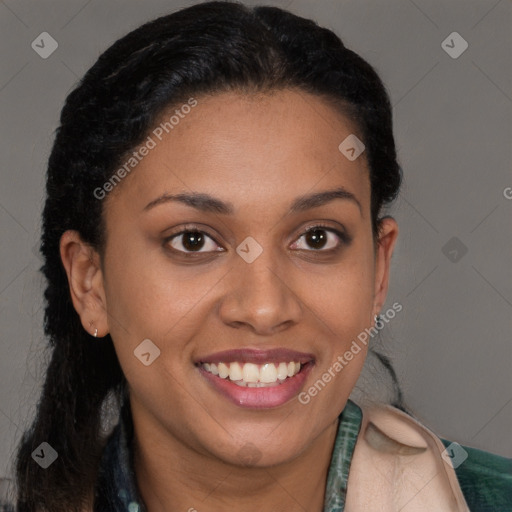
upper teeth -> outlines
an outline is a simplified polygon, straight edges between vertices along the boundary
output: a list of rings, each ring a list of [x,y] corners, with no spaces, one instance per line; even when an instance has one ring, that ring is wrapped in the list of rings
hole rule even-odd
[[[265,384],[280,383],[284,381],[287,377],[291,377],[295,375],[300,371],[301,365],[299,362],[279,363],[277,366],[273,363],[267,363],[260,365],[252,363],[247,363],[243,364],[238,362],[226,363],[203,363],[202,367],[207,371],[222,378],[226,378],[242,386],[248,385],[248,387],[264,387]]]

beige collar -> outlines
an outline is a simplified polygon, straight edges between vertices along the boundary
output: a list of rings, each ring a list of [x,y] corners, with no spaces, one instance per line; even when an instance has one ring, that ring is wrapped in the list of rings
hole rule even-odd
[[[470,512],[465,500],[452,465],[444,460],[441,455],[445,448],[441,440],[432,432],[413,418],[392,406],[373,405],[361,407],[363,414],[360,432],[354,450],[348,479],[345,512],[432,512]]]

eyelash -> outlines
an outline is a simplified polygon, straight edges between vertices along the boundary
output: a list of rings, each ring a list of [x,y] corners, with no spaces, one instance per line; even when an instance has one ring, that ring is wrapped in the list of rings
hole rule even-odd
[[[307,227],[305,231],[295,240],[299,240],[310,232],[320,229],[335,234],[339,238],[339,242],[336,247],[324,250],[325,249],[297,249],[297,250],[316,253],[332,254],[337,252],[341,249],[343,245],[348,245],[351,241],[351,237],[346,233],[326,225],[320,223]],[[219,245],[215,239],[206,232],[193,225],[187,225],[179,232],[164,239],[164,246],[166,246],[174,239],[187,233],[199,233],[205,235]],[[223,251],[184,251],[173,248],[169,249],[174,253],[178,253],[187,257],[196,257],[196,255],[213,253]]]

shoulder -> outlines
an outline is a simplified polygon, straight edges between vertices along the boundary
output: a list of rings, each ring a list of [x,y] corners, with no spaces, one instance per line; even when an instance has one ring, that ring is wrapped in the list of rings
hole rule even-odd
[[[512,511],[510,458],[508,459],[472,448],[464,447],[440,438],[410,415],[390,405],[373,404],[360,407],[362,415],[361,425],[349,473],[347,500],[347,510],[374,510],[431,511]]]
[[[472,510],[491,511],[512,511],[512,459],[504,457],[485,451],[456,443],[440,438],[447,451],[448,456],[456,460],[453,465],[460,485],[466,499]]]

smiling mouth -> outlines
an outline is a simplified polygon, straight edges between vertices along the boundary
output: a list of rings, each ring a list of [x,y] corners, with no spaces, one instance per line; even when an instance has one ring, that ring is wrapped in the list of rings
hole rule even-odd
[[[219,377],[230,381],[239,386],[252,388],[271,387],[280,385],[300,372],[304,365],[299,362],[292,361],[288,362],[283,362],[277,363],[268,363],[260,364],[236,362],[226,363],[221,362],[217,363],[201,363],[200,366],[207,372]]]

